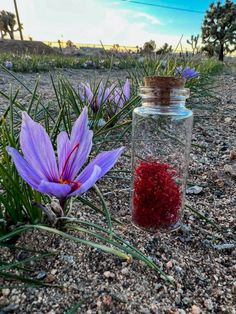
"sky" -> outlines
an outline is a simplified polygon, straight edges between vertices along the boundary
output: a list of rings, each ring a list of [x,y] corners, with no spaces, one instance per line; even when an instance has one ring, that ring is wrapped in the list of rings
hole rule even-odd
[[[66,41],[70,40],[74,42],[99,44],[101,40],[105,44],[115,44],[133,46],[142,46],[144,42],[151,40],[155,40],[158,48],[166,42],[175,47],[183,34],[182,45],[186,48],[186,40],[192,35],[197,35],[200,31],[201,26],[205,12],[212,1],[206,0],[138,0],[134,1],[118,0],[17,0],[20,17],[24,27],[23,31],[25,39],[28,39],[30,35],[34,40],[53,41],[62,40]],[[0,0],[0,10],[6,10],[14,12],[13,0]],[[164,8],[158,5],[199,11],[203,13],[196,13]],[[148,3],[158,6],[144,5]]]

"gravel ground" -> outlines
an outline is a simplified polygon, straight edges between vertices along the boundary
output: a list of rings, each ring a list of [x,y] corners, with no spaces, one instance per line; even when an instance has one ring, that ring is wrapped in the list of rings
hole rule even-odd
[[[143,314],[156,313],[180,314],[189,313],[195,314],[202,313],[236,313],[235,302],[236,291],[235,266],[236,249],[233,239],[235,217],[236,197],[235,189],[236,167],[236,73],[229,70],[217,78],[219,85],[216,91],[220,96],[220,101],[214,104],[214,111],[196,111],[193,135],[193,143],[201,145],[203,148],[192,147],[189,177],[189,181],[197,186],[194,191],[200,194],[187,194],[188,203],[222,227],[223,232],[218,231],[189,212],[185,211],[184,226],[175,233],[152,236],[134,228],[130,223],[129,204],[129,180],[119,180],[103,179],[99,185],[105,194],[106,200],[114,216],[122,221],[125,225],[115,228],[121,235],[157,262],[169,276],[174,277],[177,284],[175,288],[167,284],[159,275],[138,261],[128,263],[94,249],[83,246],[37,231],[28,232],[17,241],[19,245],[35,249],[58,251],[58,255],[33,264],[35,271],[35,276],[49,283],[62,285],[64,289],[46,288],[3,289],[0,293],[0,313],[48,313],[65,313],[73,304],[84,301],[77,313],[139,313]],[[88,208],[78,203],[74,208],[75,216],[100,222],[102,218]],[[3,255],[10,261],[13,257],[22,258],[22,251],[13,252],[8,249],[1,249]],[[66,71],[70,79],[76,82],[88,72],[77,71]],[[124,157],[117,163],[117,169],[130,169],[129,160]],[[45,94],[51,95],[47,74],[42,74]],[[6,89],[10,79],[0,74],[0,88]],[[35,77],[34,73],[22,76],[30,85]],[[87,196],[97,200],[90,191]],[[213,104],[208,103],[210,109]]]

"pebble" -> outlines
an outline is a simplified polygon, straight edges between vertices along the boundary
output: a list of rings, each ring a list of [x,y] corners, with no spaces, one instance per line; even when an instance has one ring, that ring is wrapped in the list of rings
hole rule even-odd
[[[195,314],[200,314],[201,313],[201,309],[197,306],[196,305],[192,305],[192,309],[191,310],[192,312],[190,313]]]
[[[231,117],[226,117],[224,121],[227,123],[230,123],[232,119]]]
[[[3,296],[8,296],[10,293],[11,292],[10,289],[6,288],[7,289],[2,289],[2,292]]]
[[[175,299],[175,302],[178,306],[181,302],[181,298],[178,294]]]
[[[183,300],[182,300],[185,305],[188,305],[190,301],[191,300],[187,297],[184,297]]]
[[[16,311],[19,307],[19,305],[13,304],[8,304],[8,305],[2,308],[1,309],[1,313],[12,313],[16,312]]]
[[[45,283],[53,283],[51,282],[55,281],[56,277],[55,275],[50,274],[48,275],[47,276],[45,280]]]
[[[140,311],[141,314],[150,314],[151,313],[149,309],[147,308],[141,308]]]
[[[177,265],[174,267],[177,273],[181,275],[184,274],[185,270],[184,272],[184,269]]]
[[[200,194],[202,192],[203,188],[199,186],[195,185],[196,186],[192,186],[188,188],[187,187],[186,194]]]
[[[52,269],[50,273],[53,275],[55,275],[56,274],[58,270],[56,269]]]
[[[46,278],[47,274],[46,272],[42,271],[41,271],[37,274],[36,278],[39,280],[43,280],[42,279]]]
[[[236,159],[236,151],[235,150],[231,150],[229,155],[229,159],[232,160]]]
[[[213,308],[213,304],[211,300],[212,299],[208,299],[204,301],[204,303],[205,307],[209,310],[212,310]]]
[[[234,179],[236,176],[236,163],[234,163],[231,165],[228,164],[224,165],[224,172],[228,174],[230,174]]]
[[[115,274],[109,271],[106,271],[102,274],[107,278],[115,278]]]
[[[71,264],[75,263],[75,257],[71,255],[64,255],[63,254],[62,259]]]
[[[235,248],[235,244],[231,243],[225,243],[223,244],[213,245],[214,248],[219,251],[226,250],[231,250]]]
[[[129,273],[129,269],[127,268],[123,268],[121,271],[122,274],[124,275],[128,275]]]
[[[168,261],[166,265],[167,269],[169,269],[173,267],[173,265],[172,261]]]

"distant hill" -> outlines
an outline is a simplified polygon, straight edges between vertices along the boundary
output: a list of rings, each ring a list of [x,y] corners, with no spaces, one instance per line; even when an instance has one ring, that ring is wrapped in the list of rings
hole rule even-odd
[[[0,40],[0,53],[8,52],[17,53],[41,54],[58,54],[60,53],[55,51],[55,50],[44,43],[40,41],[29,41],[23,40],[25,41],[17,40]]]

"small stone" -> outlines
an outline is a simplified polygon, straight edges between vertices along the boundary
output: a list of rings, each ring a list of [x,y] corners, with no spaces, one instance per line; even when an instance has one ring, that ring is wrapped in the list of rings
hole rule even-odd
[[[10,293],[11,292],[10,289],[6,288],[7,289],[2,289],[2,292],[3,296],[8,296]]]
[[[12,313],[16,312],[17,308],[18,310],[19,305],[13,304],[8,304],[8,305],[2,308],[1,309],[1,313]]]
[[[209,310],[212,310],[213,309],[213,305],[211,299],[208,299],[204,301],[204,303],[205,307]]]
[[[168,261],[166,265],[167,269],[169,269],[173,267],[173,265],[172,261]]]
[[[127,268],[123,268],[121,271],[122,274],[124,275],[128,275],[129,273],[129,269]]]
[[[71,264],[75,263],[75,257],[71,255],[64,255],[62,258],[67,262]]]
[[[175,299],[176,306],[177,304],[178,306],[181,302],[181,298],[178,294]]]
[[[224,121],[227,123],[230,123],[232,119],[231,117],[226,117]]]
[[[231,175],[231,176],[235,178],[236,176],[236,162],[235,162],[231,165],[228,164],[224,165],[224,172]]]
[[[56,277],[55,275],[50,274],[48,275],[47,276],[45,280],[45,283],[53,283],[51,282],[55,281]]]
[[[199,186],[195,185],[196,186],[192,186],[188,188],[187,187],[186,194],[200,194],[202,192],[203,188]]]
[[[154,289],[159,290],[161,287],[162,289],[162,284],[158,283],[157,282],[154,286]]]
[[[50,273],[53,275],[55,275],[56,274],[58,270],[56,269],[52,269]]]
[[[236,282],[234,282],[232,286],[232,293],[235,294],[236,294]]]
[[[181,275],[185,273],[184,272],[183,268],[179,267],[181,266],[176,265],[175,268],[176,272]]]
[[[187,297],[184,297],[183,300],[182,300],[185,305],[188,305],[190,301],[191,300]]]
[[[186,314],[186,311],[182,309],[178,309],[178,312],[176,313],[181,314]]]
[[[226,250],[231,250],[235,248],[235,244],[231,243],[225,243],[223,244],[213,245],[214,248],[219,251]]]
[[[112,304],[112,297],[109,295],[105,295],[104,297],[103,295],[102,303],[110,307]]]
[[[105,271],[103,275],[107,278],[115,278],[115,274],[109,271]]]
[[[36,278],[39,280],[43,280],[42,279],[46,278],[47,274],[45,273],[47,272],[41,271],[37,274]]]
[[[235,150],[231,150],[230,152],[229,159],[232,160],[236,159],[236,151]]]
[[[192,314],[200,314],[201,312],[201,310],[198,306],[194,305],[192,307]]]
[[[140,313],[143,314],[150,314],[151,313],[149,309],[147,308],[143,308],[143,306],[140,310]]]

